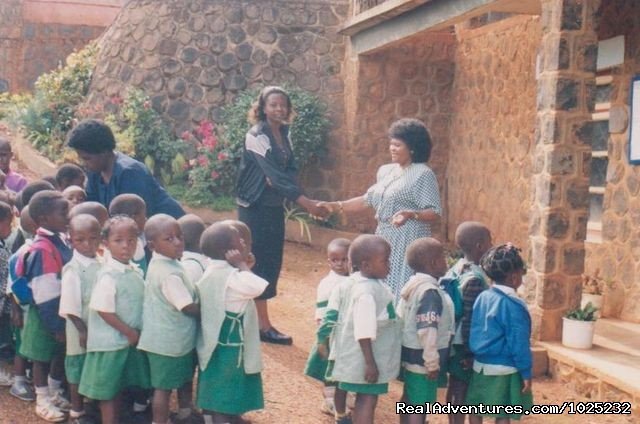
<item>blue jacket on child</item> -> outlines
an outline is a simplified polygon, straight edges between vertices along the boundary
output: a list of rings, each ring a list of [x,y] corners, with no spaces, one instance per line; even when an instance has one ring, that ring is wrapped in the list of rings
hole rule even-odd
[[[523,379],[531,379],[532,357],[530,347],[531,325],[531,319],[525,302],[514,296],[510,296],[496,287],[492,287],[479,295],[473,307],[470,337],[470,347],[477,361],[484,364],[512,366],[517,369]]]

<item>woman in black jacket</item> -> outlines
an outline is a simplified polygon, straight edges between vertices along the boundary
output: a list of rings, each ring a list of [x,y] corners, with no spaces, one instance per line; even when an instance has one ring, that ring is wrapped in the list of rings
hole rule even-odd
[[[253,126],[246,135],[237,184],[237,200],[239,220],[248,225],[252,233],[252,251],[256,260],[253,272],[268,281],[269,285],[265,291],[256,301],[259,320],[261,340],[265,342],[290,345],[293,339],[275,329],[269,319],[267,304],[268,299],[275,297],[277,284],[282,262],[285,224],[283,203],[285,199],[296,203],[313,215],[324,216],[328,211],[317,207],[317,201],[306,198],[297,182],[297,173],[289,136],[289,127],[293,114],[291,100],[285,90],[279,87],[272,86],[264,88],[249,112],[248,117]]]

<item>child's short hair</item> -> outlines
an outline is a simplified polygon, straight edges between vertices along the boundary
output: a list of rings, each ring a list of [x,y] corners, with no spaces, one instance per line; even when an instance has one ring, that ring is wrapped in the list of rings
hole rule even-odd
[[[68,186],[75,180],[81,178],[86,178],[84,172],[82,168],[76,164],[72,163],[65,163],[59,167],[56,173],[55,178],[58,186],[62,191]]]
[[[365,234],[357,237],[351,244],[349,250],[349,259],[353,268],[357,269],[361,269],[361,266],[364,261],[369,260],[375,255],[381,252],[382,248],[390,249],[390,245],[383,237],[375,235]]]
[[[69,225],[69,231],[88,230],[95,229],[96,233],[99,234],[101,233],[101,227],[99,222],[94,216],[87,214],[79,214],[71,218]]]
[[[498,283],[503,283],[506,279],[507,275],[518,270],[526,270],[525,264],[520,254],[521,250],[512,244],[506,243],[492,248],[484,254],[480,261],[480,264],[485,273],[494,281]]]
[[[186,214],[178,219],[178,222],[181,228],[183,234],[186,251],[196,252],[200,252],[200,240],[203,233],[206,228],[204,221],[198,216],[194,214]]]
[[[6,202],[2,201],[0,201],[0,222],[4,222],[8,219],[13,219],[14,215],[12,206]]]
[[[42,178],[42,180],[49,182],[54,188],[54,189],[59,190],[56,179],[54,175],[50,175]]]
[[[98,202],[92,201],[86,201],[88,202],[83,202],[72,207],[69,213],[70,218],[80,214],[88,214],[94,216],[102,225],[109,219],[109,214],[105,206]]]
[[[31,199],[29,203],[29,212],[34,221],[40,225],[41,219],[54,211],[54,204],[58,201],[66,201],[60,192],[55,190],[44,190],[36,193]]]
[[[153,240],[160,235],[161,232],[165,225],[172,222],[177,223],[177,220],[173,217],[167,214],[156,214],[148,219],[145,224],[144,229],[144,234],[145,238],[149,241]]]
[[[102,121],[95,119],[85,119],[70,131],[67,140],[68,147],[91,154],[99,154],[105,152],[114,150],[116,145],[115,138],[109,126]]]
[[[351,244],[351,240],[344,238],[337,238],[330,241],[327,246],[327,252],[329,252],[333,251],[337,249],[344,249],[348,251],[349,248]]]
[[[15,207],[17,195],[16,193],[9,190],[0,190],[0,201],[4,202],[10,205],[12,208]]]
[[[115,215],[109,218],[106,222],[102,228],[101,236],[104,240],[108,239],[108,238],[113,227],[121,224],[132,225],[135,230],[136,234],[138,234],[139,230],[137,225],[135,221],[130,217],[126,215]]]
[[[29,211],[29,207],[27,204],[20,213],[20,227],[25,231],[31,234],[35,233],[38,227],[38,225],[32,217]]]
[[[40,180],[28,183],[20,193],[22,207],[27,206],[30,202],[32,197],[37,193],[41,191],[48,190],[55,190],[55,188],[50,182],[43,180]]]
[[[238,220],[229,219],[227,220],[223,220],[222,222],[230,225],[238,231],[241,239],[250,244],[252,241],[252,234],[250,229],[247,224],[243,222]],[[249,244],[248,248],[251,249],[251,247]]]
[[[145,201],[138,195],[131,193],[125,193],[117,196],[112,200],[109,206],[109,213],[111,216],[118,215],[122,215],[133,216],[146,209]]]
[[[225,253],[232,248],[232,242],[235,235],[238,234],[238,230],[228,223],[222,222],[215,222],[203,232],[200,243],[200,247],[203,254],[212,259],[225,259]]]
[[[455,241],[459,248],[466,254],[470,253],[478,243],[481,243],[486,240],[491,236],[490,230],[482,223],[474,221],[466,221],[457,226],[455,237]]]
[[[417,239],[410,243],[406,251],[406,257],[407,263],[411,269],[417,272],[422,272],[428,267],[424,266],[436,255],[440,255],[443,254],[443,245],[437,240],[430,237],[426,237]]]
[[[11,143],[9,139],[3,136],[0,136],[0,150],[7,150],[11,151],[12,150]]]
[[[82,192],[85,198],[86,198],[86,194],[85,190],[81,187],[76,185],[71,185],[62,190],[63,196],[65,196],[73,192]]]

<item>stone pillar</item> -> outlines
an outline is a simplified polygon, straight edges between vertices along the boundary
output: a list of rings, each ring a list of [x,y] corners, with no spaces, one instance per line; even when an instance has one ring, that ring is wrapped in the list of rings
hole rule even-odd
[[[532,189],[532,207],[529,227],[530,259],[527,286],[529,300],[535,300],[531,311],[534,323],[534,338],[541,340],[558,340],[561,335],[561,319],[565,311],[579,304],[581,295],[581,276],[584,267],[586,226],[589,202],[588,191],[591,153],[590,138],[585,136],[591,128],[591,114],[594,104],[597,40],[595,16],[600,0],[542,0],[542,37],[540,51],[537,97],[537,109]]]

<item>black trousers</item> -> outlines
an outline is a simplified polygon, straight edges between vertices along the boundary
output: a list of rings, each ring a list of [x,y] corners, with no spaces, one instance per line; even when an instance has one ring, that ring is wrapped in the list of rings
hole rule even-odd
[[[256,263],[252,271],[270,284],[258,299],[266,300],[275,297],[277,292],[277,284],[282,264],[283,256],[285,227],[284,216],[284,208],[280,206],[264,206],[257,203],[248,207],[238,207],[238,218],[250,228],[252,235],[252,252],[256,258]]]

